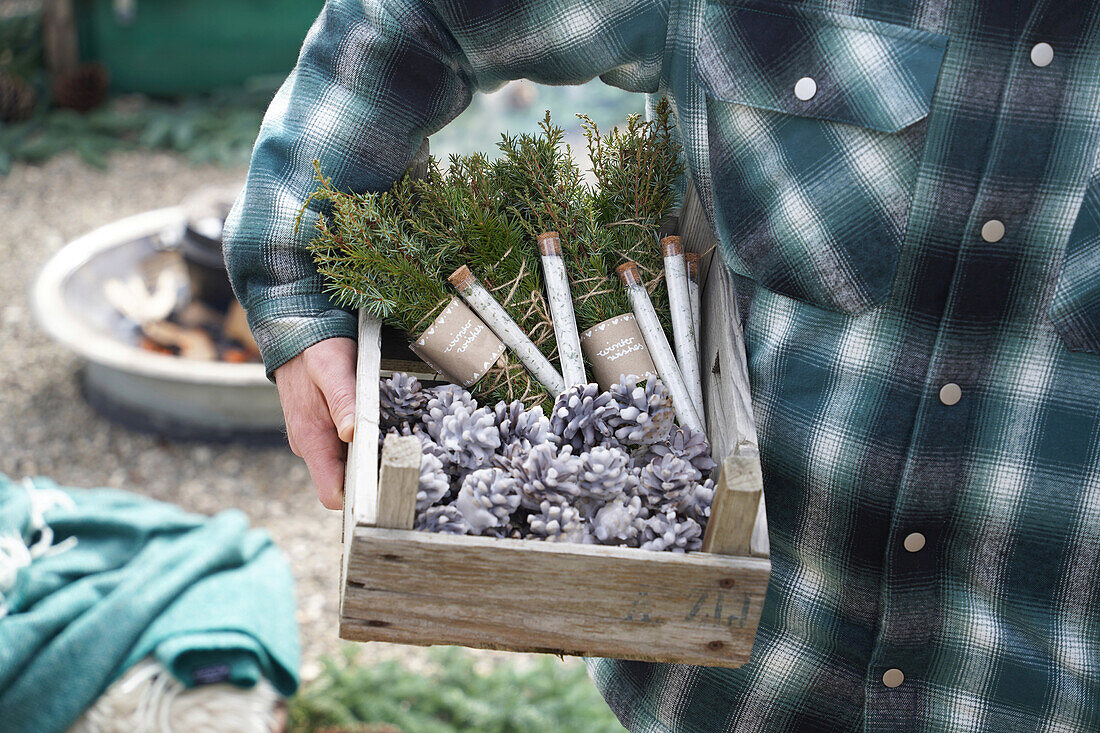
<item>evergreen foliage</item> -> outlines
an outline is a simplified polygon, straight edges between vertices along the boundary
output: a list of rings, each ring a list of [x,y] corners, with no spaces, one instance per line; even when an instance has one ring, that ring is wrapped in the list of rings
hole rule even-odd
[[[490,665],[478,664],[478,657],[462,650],[452,647],[429,650],[430,668],[414,671],[393,660],[370,665],[356,665],[351,651],[340,661],[325,660],[323,674],[290,700],[290,731],[306,733],[328,726],[341,726],[354,731],[359,725],[391,725],[409,733],[455,733],[475,730],[481,733],[543,733],[547,731],[584,731],[588,733],[611,733],[624,731],[587,677],[583,665],[542,656],[529,665],[492,660]]]
[[[365,308],[370,314],[413,335],[420,333],[450,300],[445,280],[460,265],[467,265],[549,359],[557,356],[552,323],[534,236],[545,231],[558,231],[570,278],[578,326],[582,331],[632,309],[614,269],[628,258],[639,263],[667,333],[671,330],[657,234],[677,203],[677,186],[683,169],[672,133],[670,106],[662,99],[651,122],[632,115],[624,126],[603,134],[591,119],[580,115],[597,185],[587,186],[559,127],[553,124],[548,111],[537,134],[501,135],[499,158],[491,161],[484,155],[451,156],[446,171],[433,158],[425,179],[401,179],[389,192],[360,194],[338,192],[318,169],[318,188],[312,196],[325,206],[311,250],[338,304]],[[510,395],[495,388],[478,393],[483,402],[496,398],[512,401]],[[513,357],[507,360],[522,371]]]
[[[356,194],[337,191],[315,162],[318,187],[303,206],[298,221],[311,201],[320,201],[325,212],[315,222],[317,233],[309,246],[320,273],[327,279],[326,289],[339,306],[363,309],[372,316],[411,335],[420,334],[442,311],[453,296],[445,285],[448,269],[458,255],[458,243],[447,240],[436,242],[423,236],[412,223],[409,213],[416,211],[416,185],[406,176],[389,192]],[[549,404],[549,395],[507,351],[472,389],[486,403],[519,400],[532,405]]]

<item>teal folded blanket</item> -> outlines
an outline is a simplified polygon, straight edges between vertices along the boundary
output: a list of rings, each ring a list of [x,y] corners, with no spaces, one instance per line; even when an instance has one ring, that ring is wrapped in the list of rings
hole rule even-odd
[[[225,681],[248,687],[265,676],[282,695],[291,696],[297,687],[300,656],[292,578],[288,565],[265,531],[249,529],[245,515],[233,509],[208,517],[187,513],[174,506],[118,490],[62,488],[44,477],[15,483],[0,473],[0,731],[7,733],[64,731],[114,681],[139,660],[152,654],[186,686]]]

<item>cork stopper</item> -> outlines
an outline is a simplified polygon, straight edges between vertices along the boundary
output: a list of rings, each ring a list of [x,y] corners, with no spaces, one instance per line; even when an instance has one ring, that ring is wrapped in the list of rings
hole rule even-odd
[[[683,254],[683,250],[681,237],[674,235],[669,235],[660,240],[661,249],[663,257],[668,257]]]
[[[699,269],[700,254],[696,252],[686,252],[684,255],[689,278],[697,283],[699,275],[698,269]]]
[[[559,234],[555,231],[548,231],[537,235],[537,239],[539,250],[542,255],[561,255],[561,248]]]
[[[617,266],[616,271],[623,283],[628,286],[641,285],[642,281],[639,269],[637,263],[629,261]]]
[[[448,279],[455,288],[461,292],[472,285],[476,282],[476,278],[466,265],[462,265],[450,275]]]

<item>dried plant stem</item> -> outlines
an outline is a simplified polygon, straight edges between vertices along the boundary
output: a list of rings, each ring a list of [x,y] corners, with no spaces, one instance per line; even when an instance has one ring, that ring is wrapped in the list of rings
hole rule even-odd
[[[587,381],[569,282],[564,261],[561,255],[561,246],[556,232],[547,232],[539,235],[538,240],[543,268],[548,300],[553,320],[564,381],[567,388],[577,384],[586,384]]]
[[[668,291],[676,358],[694,404],[698,413],[703,414],[702,386],[696,337],[691,311],[690,297],[688,291],[688,276],[680,236],[669,236],[661,240],[661,247],[664,260],[665,280]]]
[[[497,335],[539,382],[556,396],[565,390],[564,378],[527,335],[522,330],[500,304],[484,287],[468,268],[464,265],[451,275],[450,280],[463,299]]]
[[[696,408],[687,385],[677,363],[676,358],[662,328],[648,293],[642,281],[637,263],[627,262],[620,266],[617,271],[625,286],[640,328],[660,377],[671,393],[677,418],[680,424],[705,434],[705,428],[699,412]]]

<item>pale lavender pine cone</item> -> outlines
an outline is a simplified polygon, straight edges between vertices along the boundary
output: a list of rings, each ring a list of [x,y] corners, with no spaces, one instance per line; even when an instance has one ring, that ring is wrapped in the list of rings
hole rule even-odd
[[[650,507],[662,511],[667,507],[676,508],[682,505],[694,491],[695,485],[701,478],[699,471],[688,461],[670,454],[659,457],[652,461],[640,471],[639,491]]]
[[[521,504],[528,509],[536,511],[544,501],[569,504],[577,498],[579,492],[578,479],[582,466],[581,458],[572,454],[572,447],[568,445],[560,447],[552,443],[545,443],[534,447],[524,456],[513,461],[512,474],[520,483],[521,497]]]
[[[421,459],[418,488],[416,496],[416,512],[422,512],[431,506],[437,504],[446,497],[450,489],[450,477],[444,469],[444,465],[440,459],[430,452],[422,452]]]
[[[578,510],[566,503],[547,501],[543,501],[536,513],[532,513],[528,518],[531,533],[534,538],[551,541],[572,542],[584,542],[587,535],[582,518]]]
[[[581,466],[577,479],[579,493],[575,504],[589,521],[601,507],[616,496],[633,491],[637,478],[629,466],[629,455],[619,447],[596,446],[580,455]]]
[[[381,426],[384,430],[393,427],[398,428],[419,422],[427,401],[427,395],[416,378],[403,373],[394,373],[390,378],[381,380],[380,387],[380,416]]]
[[[518,509],[520,502],[520,491],[518,481],[506,471],[498,468],[485,468],[470,472],[463,480],[454,505],[462,514],[473,533],[480,534],[490,529],[507,525],[512,514]]]
[[[655,456],[674,455],[690,462],[704,477],[717,465],[711,455],[711,447],[704,434],[687,426],[681,426],[673,430],[667,441],[651,445],[650,450]]]
[[[494,409],[495,420],[500,433],[501,446],[507,446],[517,443],[528,448],[547,442],[549,433],[549,421],[545,416],[540,405],[526,410],[522,402],[516,401],[509,403],[500,401]]]
[[[570,387],[560,394],[555,402],[550,418],[551,439],[563,445],[571,445],[576,455],[594,446],[615,441],[610,421],[617,412],[616,406],[609,393],[601,392],[597,384],[577,384]]]
[[[616,413],[609,419],[616,440],[625,446],[643,446],[657,444],[667,440],[675,425],[675,413],[671,395],[660,379],[652,374],[648,374],[644,385],[639,385],[637,377],[631,375],[625,376],[610,387],[609,392],[616,406]]]
[[[590,522],[592,536],[602,544],[637,546],[641,532],[644,526],[644,509],[641,497],[636,495],[632,496],[620,495],[600,508]]]
[[[452,505],[431,506],[422,513],[418,514],[415,528],[419,530],[436,532],[448,534],[468,534],[470,529],[465,519],[460,511]]]
[[[645,521],[642,531],[640,548],[645,550],[681,552],[701,550],[702,545],[703,529],[694,519],[679,517],[674,510],[655,514]]]

